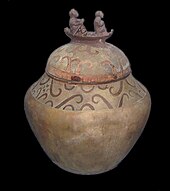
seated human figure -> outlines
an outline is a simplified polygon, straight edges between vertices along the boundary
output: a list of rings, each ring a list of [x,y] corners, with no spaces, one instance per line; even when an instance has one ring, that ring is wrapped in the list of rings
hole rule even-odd
[[[105,25],[104,21],[101,19],[105,16],[104,15],[102,11],[96,11],[95,15],[94,24],[94,29],[96,34],[100,36],[101,35],[107,35],[108,33],[106,28]]]
[[[83,35],[87,34],[87,32],[86,28],[83,23],[84,23],[84,19],[78,19],[77,17],[79,16],[78,12],[74,9],[71,9],[69,13],[70,19],[69,21],[70,31],[73,35]]]

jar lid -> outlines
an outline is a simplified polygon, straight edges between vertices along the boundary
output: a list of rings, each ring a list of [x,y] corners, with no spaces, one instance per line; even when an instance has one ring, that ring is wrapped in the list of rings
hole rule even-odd
[[[46,69],[46,73],[50,76],[56,79],[61,81],[65,81],[68,83],[74,83],[93,84],[106,83],[114,81],[117,81],[126,77],[130,74],[131,70],[129,62],[126,56],[121,50],[109,43],[107,43],[104,41],[113,34],[113,30],[108,32],[102,19],[104,14],[100,11],[95,12],[94,26],[95,32],[88,31],[84,25],[84,19],[78,19],[78,12],[73,8],[69,13],[70,17],[69,24],[70,28],[65,28],[64,30],[66,34],[71,40],[71,42],[60,47],[53,52],[50,56],[47,63]]]

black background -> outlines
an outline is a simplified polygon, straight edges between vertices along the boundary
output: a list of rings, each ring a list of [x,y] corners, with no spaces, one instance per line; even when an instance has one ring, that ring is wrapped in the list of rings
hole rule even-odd
[[[15,183],[18,187],[22,181],[27,186],[37,184],[40,186],[47,184],[52,186],[57,189],[58,185],[64,180],[63,186],[73,186],[82,189],[76,183],[80,183],[83,188],[89,189],[93,186],[104,186],[104,189],[109,189],[108,186],[114,190],[122,190],[122,186],[129,190],[151,190],[157,191],[164,190],[162,180],[165,176],[165,171],[167,167],[164,167],[166,155],[166,152],[163,151],[166,145],[164,141],[166,133],[166,127],[164,109],[167,105],[167,97],[165,91],[166,73],[166,62],[163,60],[166,56],[162,42],[166,43],[164,31],[165,27],[166,12],[161,3],[146,1],[110,1],[106,0],[100,1],[88,1],[84,0],[74,1],[59,0],[53,1],[21,1],[7,0],[8,9],[7,20],[8,53],[7,60],[9,63],[7,67],[8,72],[12,80],[10,91],[14,91],[12,99],[12,120],[7,120],[9,135],[8,154],[10,154],[7,173],[7,179],[16,179]],[[84,176],[76,175],[63,171],[51,162],[39,145],[29,126],[25,116],[23,103],[25,94],[30,85],[38,79],[44,72],[47,60],[50,54],[53,50],[69,41],[63,31],[64,27],[68,26],[68,13],[71,8],[77,9],[81,18],[85,18],[85,24],[89,30],[93,30],[93,24],[94,14],[96,10],[102,10],[105,14],[104,20],[108,30],[114,28],[114,35],[107,41],[122,49],[129,59],[134,76],[147,87],[151,95],[152,101],[152,107],[150,116],[144,132],[134,147],[129,154],[118,167],[113,170],[103,174],[92,176]]]

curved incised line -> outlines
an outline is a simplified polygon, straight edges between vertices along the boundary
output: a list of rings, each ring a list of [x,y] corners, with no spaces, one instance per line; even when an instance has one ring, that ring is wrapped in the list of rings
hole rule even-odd
[[[80,64],[83,65],[89,69],[91,69],[93,66],[93,64],[88,60],[84,61],[81,61]]]
[[[48,95],[49,94],[45,93],[41,95],[37,98],[39,99],[43,97],[45,97],[43,99],[44,101],[47,97]]]
[[[60,51],[64,50],[64,47],[61,47],[57,49],[57,52],[62,52]]]
[[[95,109],[91,104],[87,103],[83,105],[82,105],[80,109],[81,110],[82,110],[86,107],[90,108],[91,110],[95,110]]]
[[[96,104],[100,101],[95,101],[96,96],[97,97],[102,99],[105,104],[106,104],[109,109],[113,109],[113,106],[102,96],[98,94],[94,94],[96,95],[92,96],[92,102]]]
[[[99,53],[99,51],[97,50],[93,50],[93,52],[90,46],[90,48],[88,47],[87,46],[86,50],[89,54],[94,55],[100,54]]]
[[[36,97],[37,99],[40,94],[42,90],[42,87],[40,87],[37,91],[38,93]]]
[[[132,87],[136,87],[134,80],[132,85],[128,80],[129,79],[125,79],[126,83]]]
[[[62,56],[61,62],[64,62],[62,61],[67,60],[67,65],[65,70],[69,72],[71,72],[71,68],[70,57],[68,56],[64,56],[63,58]]]
[[[65,89],[67,90],[71,90],[75,88],[75,86],[68,87],[67,84],[64,84]],[[69,86],[70,86],[70,85],[69,84]]]
[[[118,107],[122,107],[124,98],[126,96],[129,100],[129,95],[127,93],[123,93],[120,99],[120,101],[118,105]]]
[[[73,53],[74,49],[72,47],[68,47],[64,50],[68,53]]]
[[[139,82],[137,82],[138,86],[142,89],[145,94],[146,92],[147,91],[143,88]]]
[[[110,60],[105,60],[100,63],[103,65],[109,65],[112,69],[112,65],[110,61]]]
[[[52,58],[56,61],[54,62],[58,62],[60,59],[60,55],[56,55]]]
[[[55,108],[59,108],[64,105],[64,104],[68,102],[76,97],[79,97],[80,99],[80,101],[76,101],[76,103],[81,103],[83,100],[83,96],[81,94],[77,94],[75,95],[74,95],[68,98],[59,104],[60,105],[55,106]]]
[[[141,98],[143,97],[138,93],[132,90],[129,90],[129,95],[132,97],[137,96]]]
[[[77,51],[82,52],[86,52],[87,51],[87,47],[82,46],[79,46],[75,47],[76,48],[72,51],[75,52]]]
[[[70,64],[71,66],[76,65],[76,68],[74,74],[75,72],[78,76],[80,74],[81,70],[81,65],[80,64],[81,60],[78,58],[73,58],[70,60]]]
[[[43,82],[44,79],[41,80],[40,85],[43,85],[47,83],[50,79],[49,77],[47,80]]]
[[[53,80],[52,78],[50,89],[50,93],[52,97],[58,97],[61,93],[62,92],[61,88],[58,88],[59,92],[56,94],[54,94],[52,90],[53,88]]]
[[[57,63],[61,58],[62,57],[58,54],[56,55],[51,56],[48,62],[48,64],[54,64],[51,62]]]
[[[53,101],[49,100],[50,101],[46,101],[45,104],[50,104],[51,107],[53,107]]]
[[[90,88],[92,89],[86,90],[82,87],[84,86],[81,86],[81,90],[86,93],[87,93],[91,92],[94,88],[94,86],[92,87]]]
[[[63,111],[64,110],[69,107],[74,111],[75,110],[73,106],[74,105],[65,105],[67,106],[63,107]]]
[[[123,89],[123,81],[120,81],[120,85],[119,89],[116,93],[112,93],[112,89],[115,87],[110,87],[109,89],[109,93],[110,92],[112,96],[116,96],[120,95]]]
[[[108,87],[108,85],[105,85],[105,87],[99,86],[97,87],[102,90],[106,90]]]

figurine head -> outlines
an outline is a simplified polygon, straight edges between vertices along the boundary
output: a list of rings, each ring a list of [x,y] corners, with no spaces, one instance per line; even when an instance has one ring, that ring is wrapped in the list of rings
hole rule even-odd
[[[98,17],[103,18],[104,16],[103,12],[101,11],[96,11],[95,16]]]
[[[78,17],[79,16],[78,12],[74,9],[71,9],[69,13],[69,16],[72,17]]]

